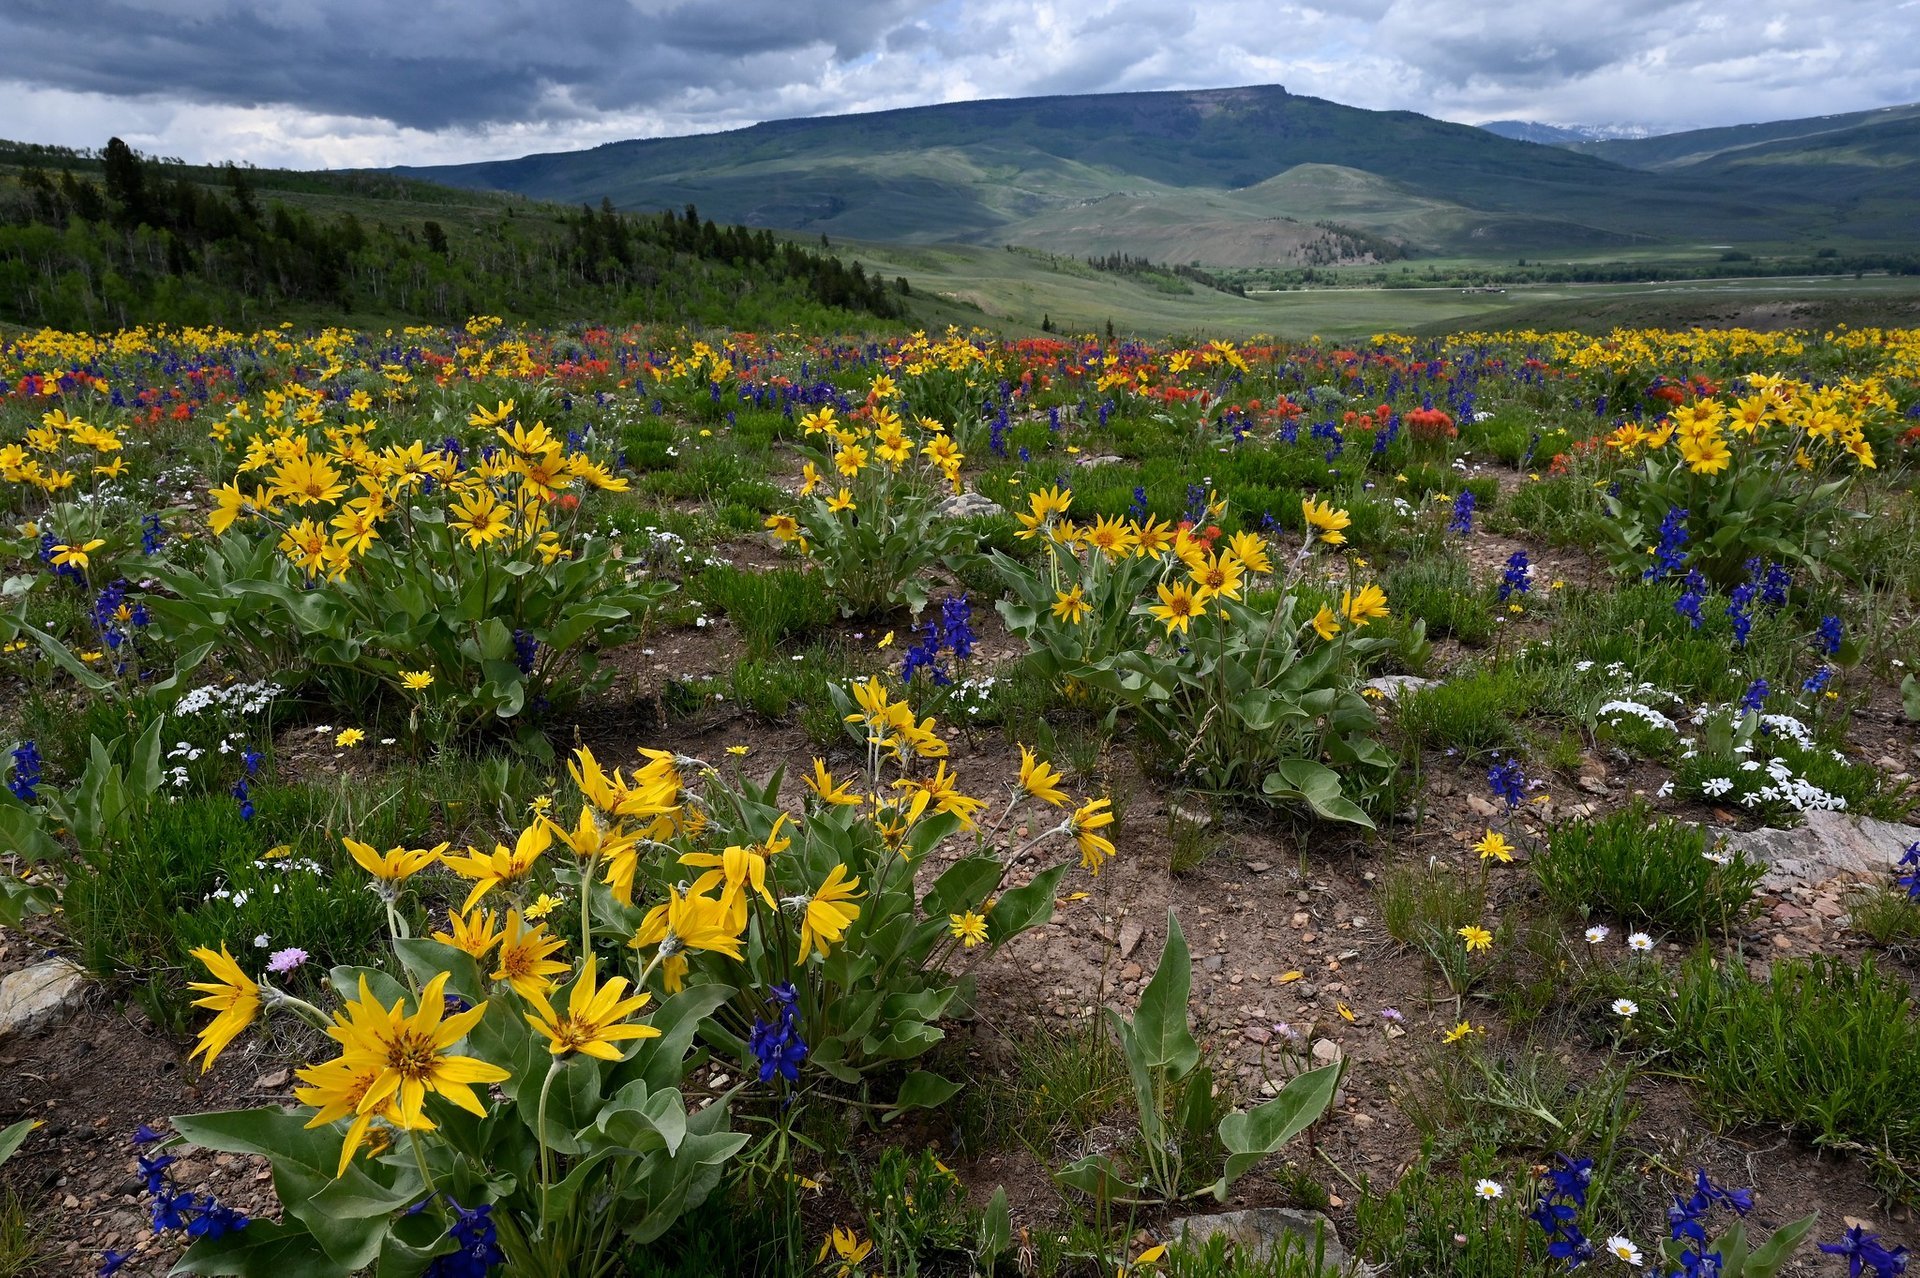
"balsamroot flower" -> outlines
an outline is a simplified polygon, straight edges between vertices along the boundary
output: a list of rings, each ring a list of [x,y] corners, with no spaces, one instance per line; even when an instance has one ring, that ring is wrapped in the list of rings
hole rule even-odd
[[[190,953],[207,967],[214,981],[190,983],[190,988],[207,996],[195,1001],[194,1005],[216,1011],[216,1018],[198,1035],[197,1046],[189,1057],[202,1056],[203,1073],[210,1070],[222,1051],[253,1022],[261,1009],[261,997],[257,984],[244,973],[222,943],[218,953],[206,947],[197,948]]]
[[[528,1000],[536,1011],[524,1014],[528,1023],[549,1042],[549,1052],[556,1057],[578,1053],[609,1061],[619,1061],[624,1053],[614,1043],[660,1036],[661,1031],[651,1025],[627,1022],[627,1018],[646,1005],[651,996],[645,992],[623,999],[628,983],[624,977],[614,977],[596,988],[597,956],[589,955],[571,991],[565,1016],[557,1014],[544,995],[535,994]]]

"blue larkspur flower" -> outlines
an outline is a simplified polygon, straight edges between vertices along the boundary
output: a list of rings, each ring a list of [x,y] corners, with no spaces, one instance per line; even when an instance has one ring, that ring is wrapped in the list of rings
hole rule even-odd
[[[1476,499],[1470,490],[1463,490],[1454,500],[1452,513],[1448,523],[1448,531],[1464,536],[1472,533],[1472,520],[1476,504]]]
[[[8,782],[8,790],[23,803],[33,803],[38,801],[38,787],[42,780],[42,759],[34,740],[27,740],[11,751],[13,761],[12,774]]]

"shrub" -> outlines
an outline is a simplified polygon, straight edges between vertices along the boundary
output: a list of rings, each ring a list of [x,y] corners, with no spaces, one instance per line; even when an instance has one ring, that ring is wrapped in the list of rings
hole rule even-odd
[[[1594,820],[1580,820],[1558,824],[1531,865],[1548,901],[1565,913],[1582,918],[1607,917],[1644,925],[1650,929],[1692,937],[1734,931],[1747,915],[1767,866],[1749,859],[1744,852],[1715,853],[1706,830],[1666,817],[1654,817],[1644,803],[1638,802]]]

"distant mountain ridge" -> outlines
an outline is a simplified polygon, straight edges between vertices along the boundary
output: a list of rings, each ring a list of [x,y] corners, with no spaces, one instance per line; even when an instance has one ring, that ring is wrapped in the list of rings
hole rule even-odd
[[[1656,136],[1658,131],[1641,125],[1567,125],[1528,121],[1504,119],[1482,123],[1478,127],[1507,138],[1547,145],[1570,146],[1578,143],[1622,139],[1634,139]]]
[[[1806,245],[1837,236],[1871,239],[1905,236],[1920,201],[1903,211],[1877,198],[1864,208],[1845,207],[1852,170],[1828,166],[1823,179],[1785,195],[1767,184],[1779,176],[1738,169],[1680,176],[1603,148],[1657,145],[1659,138],[1543,146],[1408,112],[1368,111],[1264,85],[1226,89],[985,100],[811,119],[778,120],[716,134],[627,141],[506,161],[393,170],[450,185],[642,211],[695,204],[703,215],[727,223],[902,243],[1014,244],[1074,255],[1120,252],[1211,265],[1309,264],[1330,240],[1361,246],[1375,236],[1418,252],[1485,258],[1700,242]]]

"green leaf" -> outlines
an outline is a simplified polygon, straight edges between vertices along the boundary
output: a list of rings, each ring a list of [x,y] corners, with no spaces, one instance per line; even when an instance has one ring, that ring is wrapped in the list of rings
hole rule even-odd
[[[1010,890],[1001,895],[987,915],[991,943],[996,946],[1037,925],[1050,921],[1053,916],[1059,883],[1069,866],[1064,862],[1040,873],[1028,884]]]
[[[915,1070],[908,1074],[901,1087],[895,1102],[895,1109],[886,1116],[889,1122],[905,1111],[918,1108],[937,1109],[960,1090],[961,1084],[927,1070]]]
[[[922,909],[930,917],[943,919],[948,915],[976,910],[1000,882],[1004,869],[1002,862],[997,858],[989,856],[969,856],[961,859],[942,873],[921,902]]]
[[[1900,688],[1904,713],[1909,720],[1920,721],[1920,677],[1910,673],[1903,678]]]
[[[1816,1212],[1782,1226],[1776,1230],[1766,1243],[1753,1250],[1745,1265],[1745,1278],[1772,1278],[1778,1271],[1798,1250],[1817,1224],[1818,1216]]]
[[[0,1163],[4,1163],[18,1150],[26,1138],[38,1124],[36,1120],[24,1119],[0,1131]]]
[[[1137,1191],[1143,1187],[1144,1181],[1128,1181],[1121,1174],[1117,1166],[1104,1154],[1090,1154],[1054,1172],[1054,1179],[1063,1186],[1086,1194],[1102,1202],[1110,1200],[1121,1190]]]
[[[997,1186],[981,1219],[976,1239],[975,1259],[977,1268],[984,1273],[994,1273],[996,1259],[1012,1247],[1012,1238],[1009,1200],[1004,1186]]]
[[[1199,1060],[1200,1050],[1189,1028],[1187,1007],[1191,984],[1190,954],[1175,914],[1168,910],[1168,939],[1154,974],[1142,992],[1132,1026],[1135,1049],[1144,1068],[1165,1070],[1176,1080],[1189,1072]]]
[[[1326,819],[1359,825],[1368,829],[1376,828],[1362,808],[1342,796],[1339,775],[1313,760],[1291,759],[1283,762],[1263,780],[1262,789],[1267,796],[1304,802],[1318,815]]]
[[[294,1224],[254,1220],[244,1229],[216,1239],[201,1239],[195,1242],[168,1273],[175,1275],[242,1275],[251,1278],[345,1278],[361,1267],[331,1260],[312,1235]]]
[[[1294,1077],[1275,1097],[1250,1110],[1229,1114],[1220,1121],[1217,1133],[1229,1154],[1221,1177],[1214,1187],[1215,1197],[1224,1199],[1228,1186],[1265,1157],[1279,1150],[1284,1144],[1319,1119],[1332,1102],[1343,1067],[1339,1061]]]

